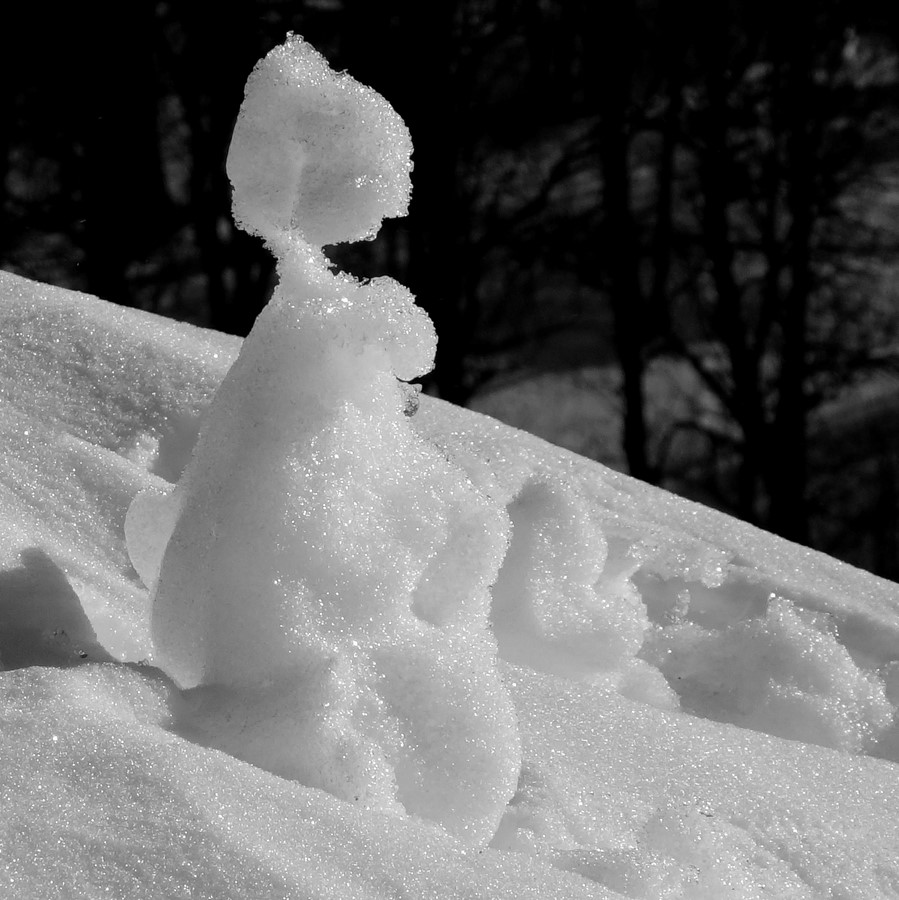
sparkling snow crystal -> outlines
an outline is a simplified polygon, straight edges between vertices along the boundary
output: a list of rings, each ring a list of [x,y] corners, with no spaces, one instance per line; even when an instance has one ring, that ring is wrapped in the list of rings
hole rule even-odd
[[[411,428],[403,383],[429,371],[436,343],[432,324],[404,287],[386,277],[366,284],[330,272],[319,245],[361,238],[376,230],[383,217],[404,213],[408,195],[411,144],[403,122],[382,98],[346,75],[334,74],[320,55],[294,37],[259,63],[249,81],[228,161],[236,221],[264,238],[278,257],[280,284],[214,399],[193,457],[171,497],[143,496],[128,519],[133,557],[145,580],[156,582],[152,628],[159,664],[187,691],[182,716],[203,740],[264,768],[375,808],[401,810],[437,821],[452,832],[479,843],[491,838],[516,784],[521,755],[514,711],[497,669],[495,641],[488,627],[490,592],[507,546],[509,523],[505,508],[488,499],[453,462]]]

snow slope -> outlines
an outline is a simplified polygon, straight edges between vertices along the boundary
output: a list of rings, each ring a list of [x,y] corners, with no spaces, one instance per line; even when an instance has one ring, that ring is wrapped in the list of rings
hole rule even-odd
[[[187,460],[200,418],[239,347],[239,341],[3,274],[0,278],[0,424],[4,449],[0,465],[0,659],[0,710],[0,897],[538,897],[571,896],[692,897],[750,897],[895,897],[899,891],[899,789],[895,724],[899,622],[897,587],[581,459],[476,414],[425,398],[413,424],[479,479],[490,473],[515,525],[496,593],[494,615],[504,681],[514,702],[523,747],[518,784],[490,849],[468,848],[426,820],[368,810],[231,758],[171,729],[184,697],[152,663],[147,590],[129,564],[124,541],[125,512],[137,491],[176,479]],[[586,570],[615,601],[587,625],[533,610],[534,599],[520,588],[529,567],[549,571],[552,552],[577,560],[567,582]],[[577,591],[543,585],[555,608],[578,604]],[[619,603],[645,613],[646,627],[635,636],[631,615],[614,620]]]

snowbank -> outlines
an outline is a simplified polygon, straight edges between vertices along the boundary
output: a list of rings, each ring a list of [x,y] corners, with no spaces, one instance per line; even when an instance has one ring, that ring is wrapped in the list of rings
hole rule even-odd
[[[181,717],[185,696],[151,662],[149,594],[127,560],[123,522],[131,499],[144,488],[164,489],[186,463],[197,424],[238,349],[239,341],[0,274],[0,430],[5,451],[0,459],[0,655],[9,670],[0,674],[0,897],[142,897],[603,897],[602,884],[631,897],[720,897],[728,883],[736,897],[894,897],[899,883],[898,741],[883,712],[897,703],[899,616],[896,586],[639,483],[488,419],[425,397],[413,423],[423,437],[452,454],[478,480],[491,476],[515,523],[507,561],[533,565],[535,546],[596,538],[600,588],[626,624],[613,646],[614,622],[598,633],[596,653],[575,626],[579,590],[566,620],[534,605],[537,596],[562,607],[565,590],[547,580],[527,597],[508,590],[495,611],[504,682],[515,708],[523,754],[516,789],[490,848],[478,853],[426,821],[362,808],[225,755],[173,721]],[[645,648],[632,655],[634,620],[644,620]],[[499,575],[507,586],[524,577],[512,567]]]

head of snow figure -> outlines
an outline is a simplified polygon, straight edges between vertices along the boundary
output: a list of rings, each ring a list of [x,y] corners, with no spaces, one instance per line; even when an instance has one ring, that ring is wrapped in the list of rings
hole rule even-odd
[[[494,833],[517,781],[521,755],[513,707],[496,667],[496,644],[489,627],[490,591],[507,548],[510,524],[504,508],[478,491],[457,465],[419,435],[404,409],[403,381],[429,370],[436,345],[432,324],[405,288],[388,278],[365,283],[329,271],[320,245],[371,235],[384,217],[404,212],[408,198],[411,143],[402,121],[383,99],[348,76],[332,72],[322,57],[296,36],[261,60],[249,80],[228,161],[237,223],[264,238],[278,258],[280,283],[211,404],[191,462],[169,499],[135,504],[130,538],[145,581],[154,582],[152,625],[157,661],[184,689],[181,716],[203,741],[269,770],[369,806],[432,819],[463,839],[484,844]]]
[[[317,247],[375,236],[383,219],[404,215],[408,207],[412,144],[404,123],[380,95],[346,75],[333,72],[324,58],[299,37],[289,37],[286,43],[274,49],[255,67],[247,83],[245,100],[233,134],[227,166],[233,189],[233,212],[239,226],[270,241],[287,233]]]

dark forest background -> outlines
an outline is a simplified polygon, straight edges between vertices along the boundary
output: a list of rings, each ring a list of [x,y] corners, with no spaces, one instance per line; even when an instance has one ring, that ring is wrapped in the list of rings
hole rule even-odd
[[[389,274],[410,286],[435,321],[440,338],[437,365],[425,388],[455,403],[478,405],[501,390],[533,390],[549,372],[556,392],[598,376],[614,388],[598,427],[611,435],[614,450],[594,454],[634,474],[895,579],[899,567],[899,5],[865,0],[794,0],[787,7],[764,0],[240,0],[229,3],[131,1],[105,4],[14,4],[4,12],[0,147],[3,164],[0,266],[27,276],[232,333],[245,334],[272,289],[272,263],[259,241],[233,228],[224,160],[246,77],[256,61],[293,30],[391,102],[411,129],[415,149],[411,216],[385,225],[377,241],[332,249],[335,262],[361,276]],[[546,391],[536,401],[550,409],[563,399]],[[580,425],[590,429],[593,406],[583,408]]]

